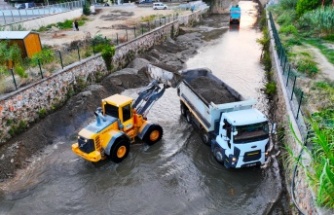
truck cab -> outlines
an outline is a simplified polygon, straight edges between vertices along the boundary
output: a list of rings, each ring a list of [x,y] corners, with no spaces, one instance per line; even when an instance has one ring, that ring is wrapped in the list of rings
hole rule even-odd
[[[247,109],[232,112],[222,113],[222,114],[219,126],[219,134],[212,143],[211,147],[216,159],[228,168],[238,168],[262,165],[266,160],[267,152],[269,145],[269,128],[267,118],[261,112],[256,109]]]

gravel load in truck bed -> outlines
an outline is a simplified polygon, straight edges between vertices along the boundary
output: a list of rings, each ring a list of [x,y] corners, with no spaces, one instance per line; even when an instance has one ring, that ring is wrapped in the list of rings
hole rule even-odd
[[[189,82],[188,83],[193,87],[195,91],[203,97],[206,101],[211,102],[211,101],[216,104],[220,104],[224,103],[240,101],[230,93],[225,87],[211,79],[207,77],[199,77],[194,79],[193,79]]]

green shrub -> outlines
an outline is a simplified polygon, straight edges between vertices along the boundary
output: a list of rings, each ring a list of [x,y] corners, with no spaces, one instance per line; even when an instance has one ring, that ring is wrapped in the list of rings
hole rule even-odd
[[[297,35],[298,33],[298,31],[294,25],[290,24],[291,25],[283,26],[280,28],[279,33],[282,33],[286,35]]]
[[[302,73],[304,73],[310,76],[312,76],[318,73],[319,70],[316,63],[314,61],[310,60],[300,60],[298,61],[296,66],[298,71]]]
[[[24,121],[20,121],[18,125],[12,125],[9,131],[9,133],[12,137],[25,131],[28,126],[26,122]]]
[[[38,66],[38,60],[39,60],[41,64],[45,64],[49,63],[53,61],[55,56],[54,57],[54,52],[50,48],[46,48],[44,47],[42,51],[33,55],[31,59],[31,66],[36,67],[34,66]]]
[[[66,20],[63,22],[59,22],[57,23],[57,27],[60,29],[71,29],[73,26],[73,21],[71,20]]]
[[[25,70],[22,66],[18,65],[17,64],[14,68],[15,73],[17,74],[22,78],[27,78],[28,76],[28,75],[25,71]]]
[[[276,22],[282,26],[288,25],[292,23],[296,20],[296,15],[295,10],[288,9],[286,10],[281,13],[280,14],[277,18]]]
[[[112,59],[115,53],[115,47],[113,46],[108,45],[104,47],[101,54],[106,66],[107,70],[110,71],[112,70]]]
[[[265,86],[265,93],[270,97],[274,95],[275,95],[276,91],[276,86],[275,82],[268,82]]]

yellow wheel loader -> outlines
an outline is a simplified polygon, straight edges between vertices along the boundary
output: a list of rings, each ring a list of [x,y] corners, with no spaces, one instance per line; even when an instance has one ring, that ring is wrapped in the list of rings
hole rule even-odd
[[[162,126],[148,122],[146,116],[152,106],[163,94],[166,86],[172,86],[171,82],[173,75],[166,77],[166,75],[169,72],[153,66],[149,66],[149,71],[154,75],[150,75],[155,79],[145,88],[139,92],[139,97],[135,100],[130,97],[118,94],[113,95],[102,100],[102,105],[95,112],[96,120],[88,125],[79,132],[78,141],[72,145],[72,151],[77,155],[91,162],[97,162],[108,157],[114,162],[121,162],[128,154],[130,150],[130,143],[134,143],[138,138],[149,145],[153,145],[161,139],[163,134]],[[163,87],[158,84],[163,82]]]

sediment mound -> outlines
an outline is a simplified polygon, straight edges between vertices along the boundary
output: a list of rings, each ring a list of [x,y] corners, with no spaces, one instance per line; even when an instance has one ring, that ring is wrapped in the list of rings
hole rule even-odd
[[[226,87],[207,77],[200,77],[198,78],[192,79],[189,83],[196,91],[198,93],[205,99],[209,102],[214,102],[212,103],[218,104],[230,102],[233,102],[240,101],[232,95],[230,93],[226,88]]]

